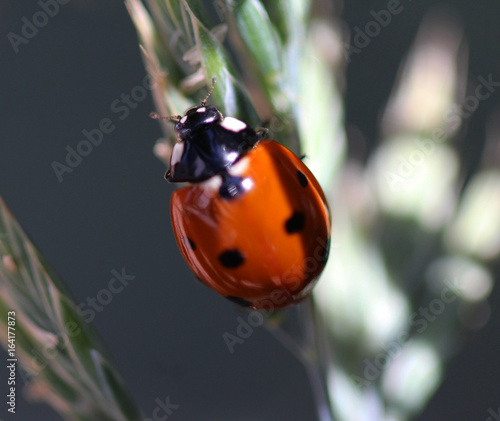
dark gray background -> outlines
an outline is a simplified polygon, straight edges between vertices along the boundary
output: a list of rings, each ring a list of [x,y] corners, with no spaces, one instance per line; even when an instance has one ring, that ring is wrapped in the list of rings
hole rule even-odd
[[[307,378],[301,366],[261,327],[231,356],[221,336],[225,331],[235,333],[238,315],[231,304],[194,282],[175,245],[169,219],[169,198],[173,188],[163,180],[164,167],[150,151],[161,133],[157,123],[147,117],[153,106],[149,97],[137,105],[124,120],[110,110],[111,103],[142,83],[145,73],[139,53],[135,30],[121,1],[105,2],[72,0],[26,45],[16,55],[7,38],[8,32],[20,33],[23,15],[30,19],[40,9],[36,2],[0,2],[0,90],[1,94],[0,193],[28,234],[68,285],[79,303],[97,295],[109,282],[111,270],[124,268],[136,277],[93,321],[108,347],[135,398],[149,417],[155,405],[155,399],[170,396],[171,402],[180,405],[170,419],[183,420],[315,420],[315,413]],[[486,420],[489,408],[500,407],[500,371],[498,353],[500,318],[496,311],[500,298],[497,288],[493,291],[493,318],[484,330],[473,336],[452,364],[445,382],[423,415],[422,420]],[[371,139],[375,138],[378,112],[387,98],[399,63],[428,7],[435,1],[407,2],[403,12],[353,60],[348,69],[347,124],[357,126]],[[451,1],[464,23],[470,44],[471,78],[492,73],[499,80],[500,5],[495,2]],[[64,160],[67,145],[74,147],[83,137],[80,131],[95,129],[102,118],[110,118],[117,128],[59,184],[50,163]],[[500,104],[497,92],[469,120],[470,132],[461,152],[470,157],[472,166],[482,149],[486,116]],[[0,403],[0,419],[37,420],[61,420],[50,408],[18,401],[16,416],[11,416]],[[372,19],[368,12],[384,8],[388,2],[349,1],[343,14],[351,29]],[[0,375],[0,392],[3,397],[7,375]]]

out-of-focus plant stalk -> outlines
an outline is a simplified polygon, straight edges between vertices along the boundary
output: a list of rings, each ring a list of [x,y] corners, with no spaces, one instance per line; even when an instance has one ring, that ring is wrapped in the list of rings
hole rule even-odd
[[[91,326],[81,317],[76,306],[58,277],[40,255],[0,198],[0,319],[0,340],[18,367],[17,393],[21,392],[22,380],[28,381],[25,392],[30,399],[47,402],[67,420],[92,421],[140,421],[139,412],[109,358],[99,338]]]

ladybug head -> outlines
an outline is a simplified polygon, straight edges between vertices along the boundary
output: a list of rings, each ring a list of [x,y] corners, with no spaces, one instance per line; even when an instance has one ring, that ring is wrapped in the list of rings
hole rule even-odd
[[[234,163],[257,143],[258,139],[255,131],[241,121],[231,117],[224,118],[221,112],[214,106],[205,104],[214,88],[215,79],[212,79],[212,86],[206,98],[202,101],[200,106],[196,106],[187,110],[184,115],[162,117],[155,113],[151,114],[151,118],[175,120],[175,132],[178,142],[174,145],[170,161],[170,167],[165,176],[169,182],[200,182],[218,174],[224,175]]]
[[[202,105],[191,108],[187,110],[184,116],[180,117],[175,125],[175,133],[180,141],[184,141],[189,140],[192,136],[196,136],[197,131],[206,129],[212,125],[218,123],[223,120],[223,117],[219,110],[214,106],[208,106]]]
[[[196,137],[198,131],[202,131],[222,121],[224,117],[220,111],[214,106],[206,106],[206,103],[213,91],[215,86],[215,76],[212,79],[212,85],[205,99],[202,101],[200,106],[195,106],[187,110],[183,116],[179,115],[169,116],[163,117],[154,112],[150,114],[150,118],[175,121],[175,132],[179,141],[188,141]]]

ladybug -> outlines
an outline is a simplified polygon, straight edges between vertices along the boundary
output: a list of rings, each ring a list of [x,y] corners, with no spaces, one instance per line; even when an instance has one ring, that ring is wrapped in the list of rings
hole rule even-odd
[[[257,132],[242,121],[232,117],[226,117],[214,106],[205,104],[213,89],[213,83],[212,88],[202,103],[187,110],[183,116],[161,117],[152,112],[151,117],[174,120],[177,140],[172,151],[169,168],[164,177],[170,182],[189,182],[188,186],[176,190],[171,197],[171,216],[175,237],[181,253],[199,280],[226,298],[242,306],[257,309],[277,309],[298,303],[310,293],[325,266],[329,252],[331,224],[329,208],[324,194],[317,180],[303,162],[288,149],[275,141],[266,139],[262,132]]]

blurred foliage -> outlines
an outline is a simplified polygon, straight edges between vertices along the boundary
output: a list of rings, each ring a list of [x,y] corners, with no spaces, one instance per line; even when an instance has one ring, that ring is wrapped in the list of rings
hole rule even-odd
[[[323,279],[315,292],[319,303],[326,316],[337,362],[331,368],[330,394],[337,420],[409,420],[421,410],[442,381],[448,360],[457,352],[466,332],[484,326],[489,316],[488,297],[493,285],[493,277],[488,265],[500,252],[499,170],[482,166],[465,185],[467,164],[461,161],[455,139],[462,131],[462,104],[468,83],[463,65],[467,60],[467,52],[461,29],[451,20],[431,12],[422,24],[413,46],[402,64],[390,98],[381,119],[380,137],[365,166],[354,160],[346,160],[329,198],[334,205],[334,235],[336,247]]]
[[[82,317],[77,307],[57,276],[42,258],[10,213],[0,197],[0,308],[2,316],[0,320],[0,340],[17,366],[16,395],[25,386],[25,395],[31,400],[47,402],[67,420],[92,421],[136,421],[140,419],[139,412],[125,388],[120,377],[112,365],[100,339],[92,328]]]

